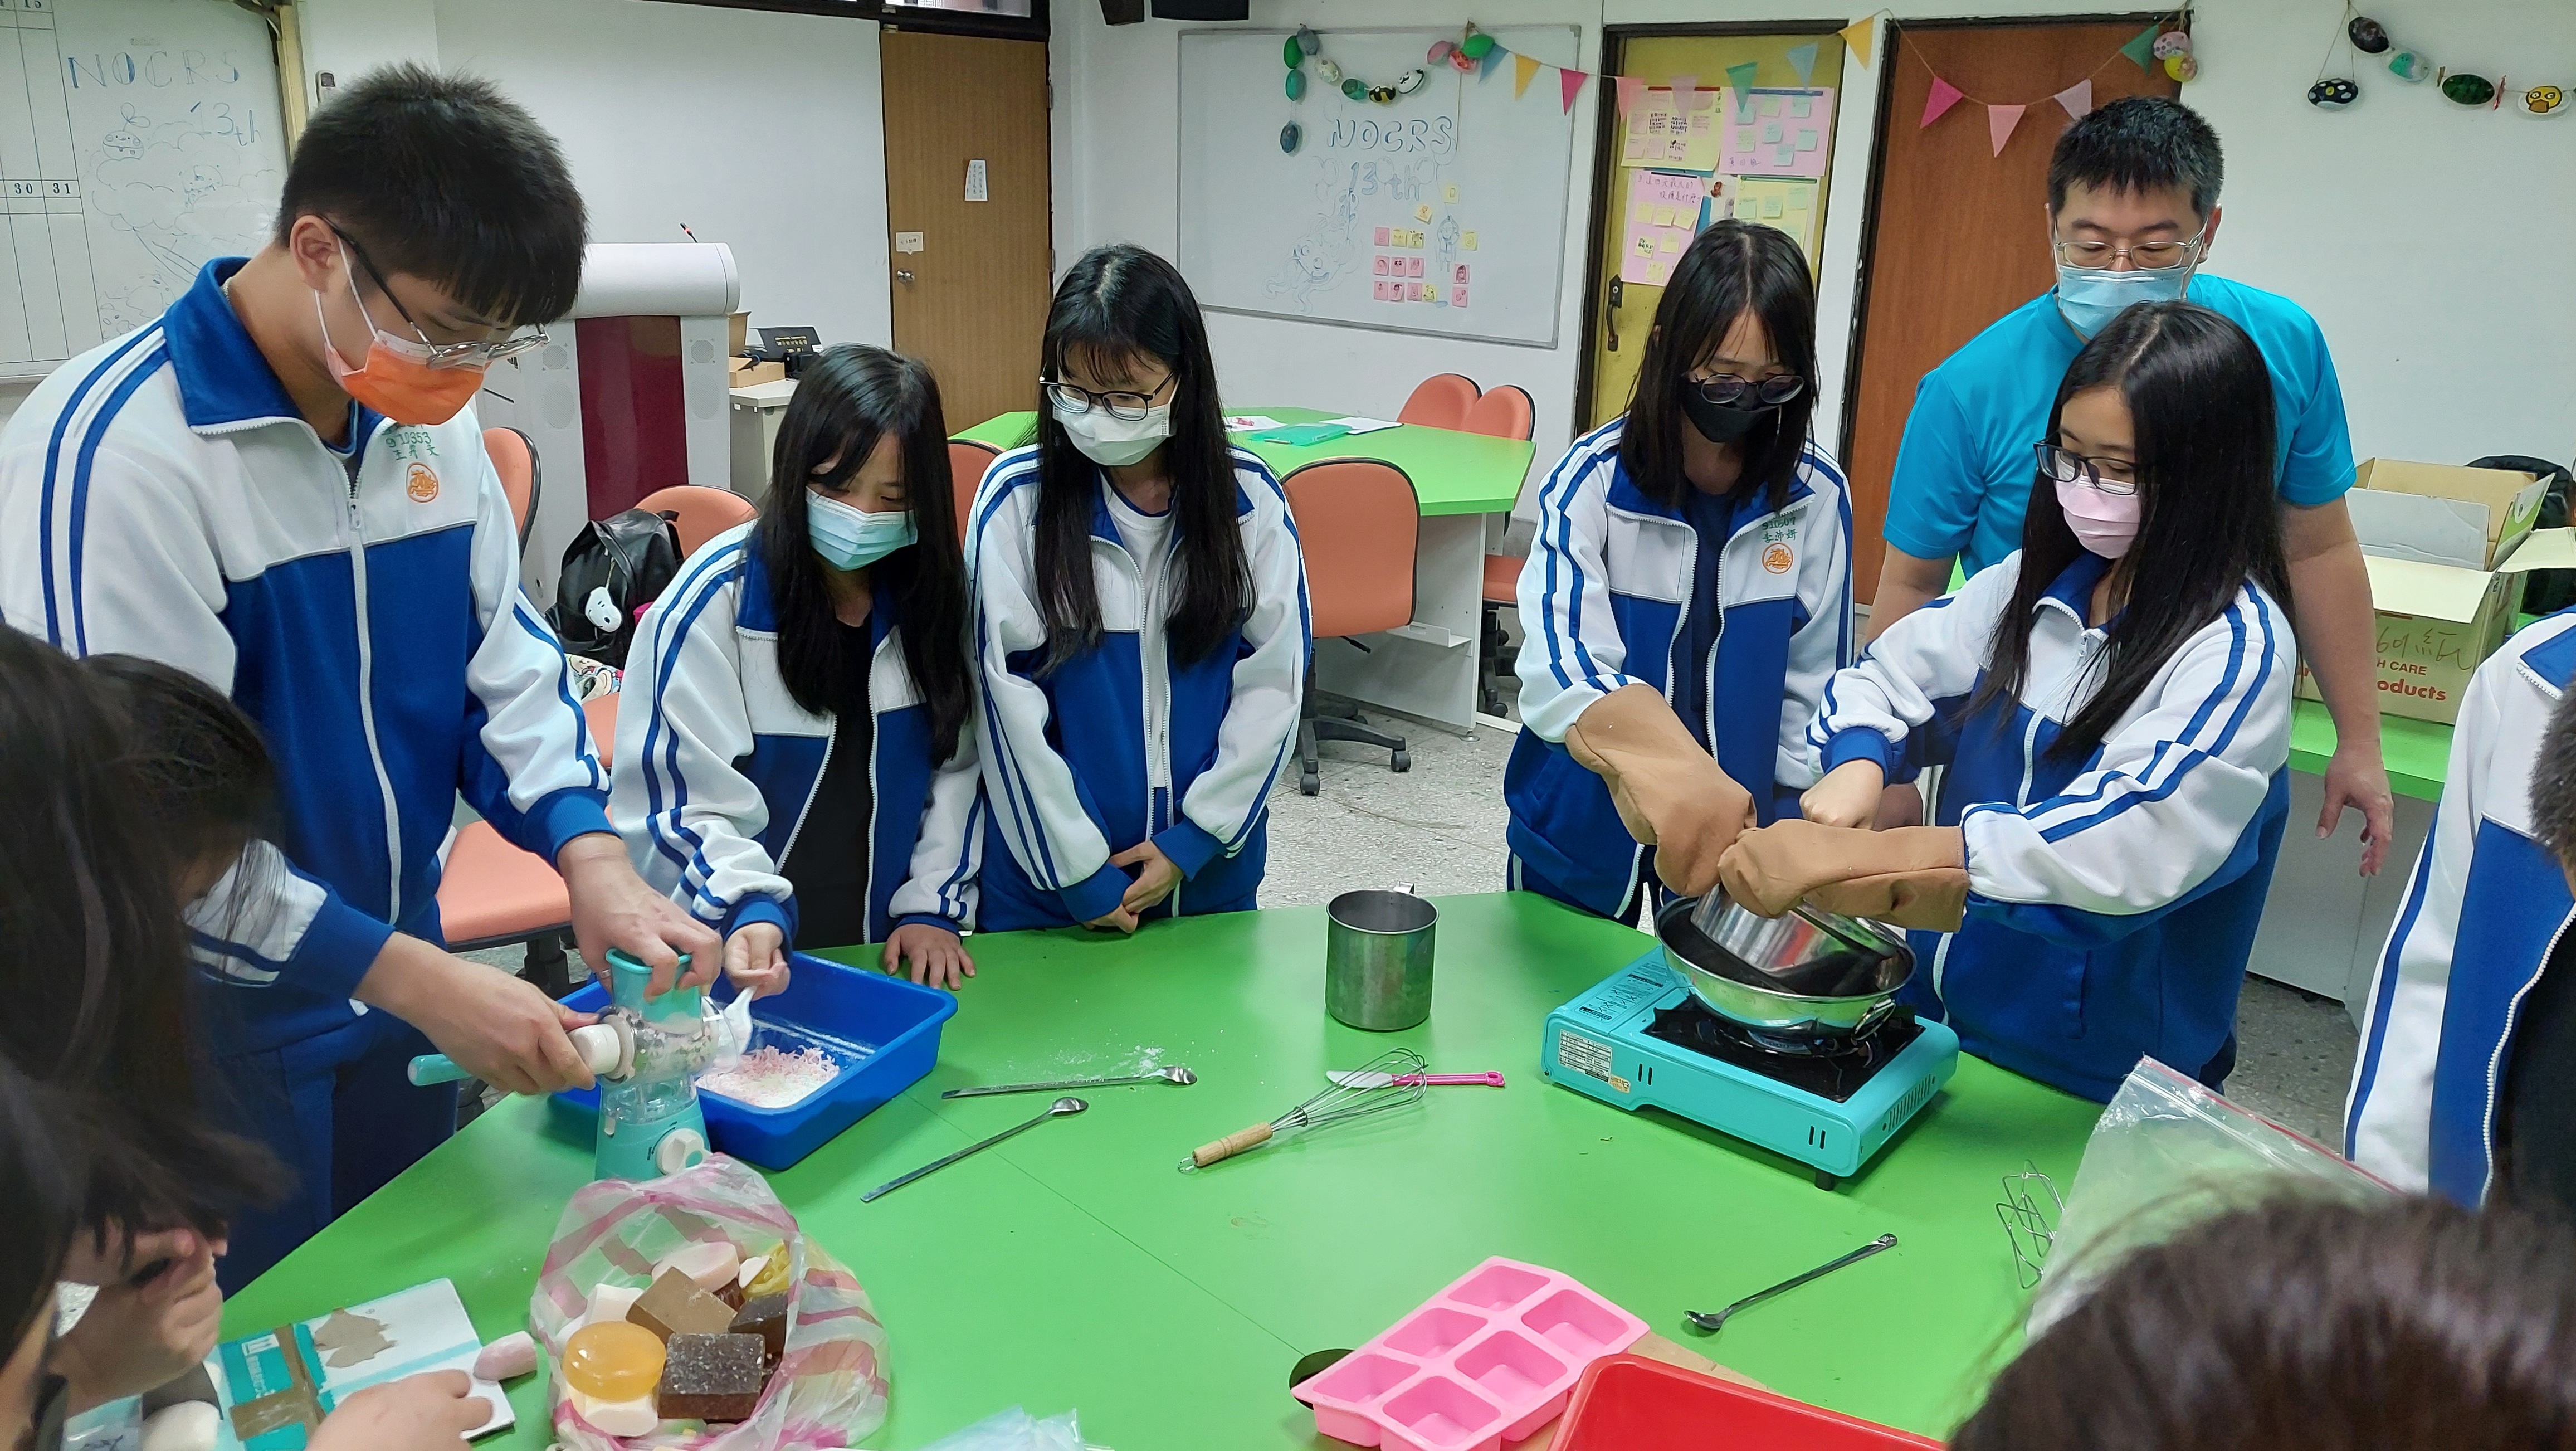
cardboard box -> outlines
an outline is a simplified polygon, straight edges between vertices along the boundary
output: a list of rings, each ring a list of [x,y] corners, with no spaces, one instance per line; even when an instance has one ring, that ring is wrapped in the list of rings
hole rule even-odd
[[[786,370],[783,362],[755,362],[747,358],[734,357],[729,359],[731,370],[728,383],[728,389],[737,390],[786,380]]]
[[[748,345],[749,323],[749,311],[741,311],[728,314],[728,356],[739,357],[745,354]]]
[[[2576,563],[2566,529],[2533,533],[2547,484],[2528,473],[2376,459],[2362,461],[2346,501],[2369,571],[2377,619],[2378,685],[2382,713],[2442,723],[2455,722],[2464,690],[2477,667],[2504,642],[2518,610],[2524,572]],[[2306,699],[2321,699],[2303,661],[2296,693]]]

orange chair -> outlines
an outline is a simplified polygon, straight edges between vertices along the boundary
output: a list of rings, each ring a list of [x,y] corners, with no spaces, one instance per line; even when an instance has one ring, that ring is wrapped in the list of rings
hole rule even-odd
[[[1401,470],[1384,462],[1347,460],[1311,464],[1295,470],[1282,481],[1305,559],[1313,634],[1318,642],[1335,637],[1364,652],[1369,647],[1350,637],[1398,628],[1413,619],[1415,558],[1420,512],[1411,479]],[[1338,740],[1389,749],[1391,770],[1407,772],[1411,763],[1403,738],[1370,727],[1354,709],[1327,716],[1319,705],[1310,658],[1298,742],[1301,793],[1311,796],[1320,793],[1319,741]]]
[[[1515,605],[1517,580],[1524,560],[1517,556],[1489,554],[1484,557],[1479,662],[1479,707],[1485,714],[1501,716],[1504,709],[1499,680],[1511,671],[1511,647],[1499,619],[1498,608]],[[1515,385],[1505,385],[1481,396],[1470,410],[1462,431],[1527,441],[1534,431],[1534,406],[1529,394]]]
[[[1417,386],[1398,414],[1398,423],[1436,427],[1455,430],[1463,428],[1470,409],[1478,400],[1480,389],[1474,381],[1459,374],[1445,373],[1430,377]]]
[[[966,541],[970,527],[971,508],[983,475],[1001,450],[987,444],[952,438],[948,443],[952,490],[955,503],[955,526],[961,545]]]
[[[676,485],[657,490],[638,501],[635,507],[651,512],[674,514],[681,551],[684,559],[717,534],[752,519],[757,511],[753,502],[727,490],[691,485]]]
[[[524,554],[532,528],[534,513],[541,495],[541,475],[533,444],[524,433],[514,428],[495,426],[483,431],[483,443],[507,495],[518,533],[520,548]]]

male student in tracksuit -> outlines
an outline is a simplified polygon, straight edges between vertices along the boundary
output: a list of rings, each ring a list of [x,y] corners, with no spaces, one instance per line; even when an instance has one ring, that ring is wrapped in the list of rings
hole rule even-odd
[[[2550,1201],[2576,1211],[2576,929],[2569,874],[2576,866],[2576,704],[2567,687],[2576,673],[2576,610],[2550,616],[2521,631],[2477,670],[2461,702],[2441,801],[2374,980],[2347,1112],[2345,1150],[2356,1162],[2401,1187],[2476,1205],[2492,1196]]]
[[[73,653],[131,652],[186,667],[226,690],[261,723],[280,770],[279,828],[191,912],[210,985],[204,1016],[240,1129],[262,1140],[298,1173],[287,1201],[235,1225],[221,1278],[239,1285],[439,1143],[453,1128],[454,1090],[411,1087],[403,1064],[435,1044],[473,1073],[516,1092],[590,1082],[565,1033],[568,1016],[529,983],[443,951],[435,895],[456,796],[564,875],[581,951],[596,966],[616,946],[670,971],[689,952],[693,979],[713,973],[716,937],[636,877],[604,812],[607,778],[572,697],[561,647],[520,587],[517,533],[469,403],[487,364],[531,344],[516,328],[567,313],[579,281],[586,222],[553,139],[488,85],[404,67],[371,74],[318,112],[297,143],[273,240],[255,258],[214,260],[156,322],[67,363],[38,387],[0,435],[0,617]]]

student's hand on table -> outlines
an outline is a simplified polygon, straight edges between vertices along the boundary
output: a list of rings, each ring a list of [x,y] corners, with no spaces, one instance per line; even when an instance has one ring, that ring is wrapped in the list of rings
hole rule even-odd
[[[466,1446],[465,1435],[481,1425],[493,1413],[484,1398],[472,1394],[472,1379],[462,1371],[449,1370],[422,1374],[367,1388],[339,1400],[309,1441],[310,1451],[456,1451]]]
[[[912,982],[954,991],[960,987],[964,978],[975,976],[974,965],[957,932],[917,921],[897,928],[888,939],[883,952],[883,968],[888,974],[907,975]]]
[[[1801,812],[1807,821],[1836,827],[1869,827],[1875,824],[1885,788],[1883,769],[1874,761],[1853,759],[1833,769],[1800,796]]]
[[[453,956],[413,937],[394,935],[358,986],[357,999],[394,1014],[418,1029],[468,1073],[513,1094],[542,1095],[567,1087],[588,1088],[595,1080],[568,1037],[568,1029],[595,1021],[594,1016],[563,1007],[535,986],[500,969]]]
[[[123,1397],[142,1394],[182,1377],[201,1363],[217,1344],[223,1301],[213,1268],[223,1246],[190,1233],[193,1249],[175,1258],[138,1288],[120,1277],[103,1284],[79,1322],[54,1346],[51,1367],[69,1381],[70,1409],[74,1414]]]
[[[1123,895],[1121,908],[1136,917],[1166,899],[1183,878],[1180,869],[1150,839],[1110,856],[1107,863],[1115,868],[1138,868],[1136,879]]]
[[[755,997],[772,995],[785,990],[791,978],[782,931],[776,923],[757,920],[737,928],[726,940],[723,960],[725,975],[740,990]]]
[[[648,996],[672,989],[679,956],[690,957],[689,971],[676,985],[705,987],[713,982],[721,952],[717,933],[645,883],[634,871],[621,841],[613,834],[594,832],[575,837],[560,849],[555,863],[568,888],[576,942],[594,973],[604,974],[608,949],[618,949],[653,969]]]
[[[2320,840],[2333,834],[2347,805],[2359,809],[2364,815],[2360,875],[2375,876],[2381,869],[2393,832],[2393,795],[2380,752],[2373,741],[2338,745],[2323,779],[2323,806],[2316,831]]]

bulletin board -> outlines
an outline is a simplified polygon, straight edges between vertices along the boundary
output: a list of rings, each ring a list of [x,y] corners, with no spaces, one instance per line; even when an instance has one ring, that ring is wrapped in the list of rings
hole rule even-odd
[[[1540,346],[1557,342],[1574,122],[1551,69],[1517,94],[1511,65],[1472,75],[1437,64],[1420,90],[1381,106],[1316,83],[1294,102],[1283,92],[1285,30],[1226,29],[1181,34],[1179,264],[1204,306],[1216,310]],[[1459,35],[1453,29],[1324,30],[1325,51],[1351,75],[1392,79],[1423,65],[1431,43]],[[1579,33],[1571,26],[1503,26],[1490,32],[1501,46],[1552,66],[1577,66]],[[1293,121],[1300,130],[1296,151],[1282,149],[1282,128]],[[1588,88],[1574,105],[1592,104]]]
[[[1798,242],[1813,276],[1819,275],[1844,48],[1838,35],[1629,36],[1613,61],[1616,72],[1641,82],[1607,147],[1614,164],[1604,168],[1595,314],[1590,320],[1587,427],[1606,421],[1628,407],[1641,346],[1674,264],[1698,232],[1724,217],[1778,227]],[[1729,70],[1750,64],[1749,86],[1726,86]],[[1814,55],[1802,71],[1791,56],[1809,47]],[[1676,78],[1689,85],[1687,96],[1676,97]]]

